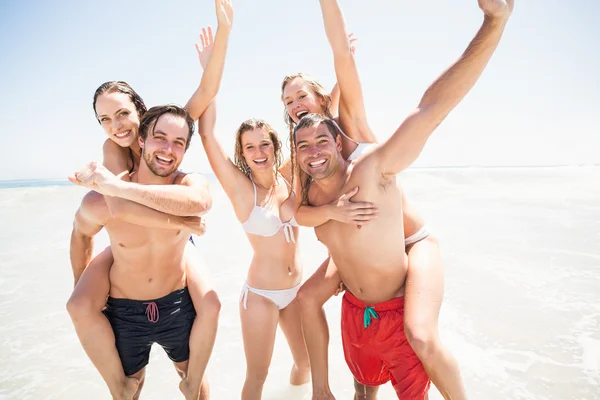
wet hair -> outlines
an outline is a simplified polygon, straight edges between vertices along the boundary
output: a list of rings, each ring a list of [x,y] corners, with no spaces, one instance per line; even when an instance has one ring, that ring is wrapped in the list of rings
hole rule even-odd
[[[94,94],[93,101],[93,108],[97,119],[98,115],[96,109],[96,105],[97,99],[100,95],[104,94],[108,94],[117,92],[126,94],[130,99],[134,105],[136,109],[138,116],[140,120],[146,112],[147,108],[143,100],[139,94],[132,89],[130,85],[123,81],[108,81],[99,86],[96,90]]]
[[[327,117],[320,114],[313,114],[304,115],[294,128],[291,135],[292,151],[291,161],[292,169],[292,175],[297,167],[297,162],[295,154],[296,152],[296,135],[298,130],[315,126],[324,123],[335,142],[341,133],[340,129],[333,119]],[[301,204],[308,204],[308,192],[313,179],[298,167],[298,173],[301,186]]]
[[[146,111],[140,122],[139,135],[142,139],[142,142],[146,140],[150,131],[154,132],[156,123],[160,117],[167,114],[184,119],[188,127],[188,136],[185,147],[186,151],[188,149],[194,132],[194,122],[188,113],[185,109],[176,105],[164,105],[160,106],[155,106]]]
[[[294,74],[290,74],[284,77],[281,88],[281,99],[284,101],[283,95],[285,87],[292,81],[297,78],[301,79],[305,82],[318,98],[322,100],[323,104],[325,117],[329,118],[333,118],[330,108],[332,100],[330,95],[328,92],[317,80],[306,74],[300,73],[296,73]],[[284,119],[289,129],[288,143],[291,150],[291,161],[292,185],[293,187],[296,176],[295,153],[294,131],[296,124],[287,111],[284,103]],[[301,177],[305,175],[299,168],[297,174]],[[301,182],[311,178],[302,178]]]
[[[277,133],[267,122],[257,119],[250,119],[243,122],[237,130],[235,140],[235,148],[234,163],[246,176],[250,176],[250,169],[243,155],[242,138],[243,133],[256,129],[260,129],[267,132],[273,144],[274,148],[275,163],[274,167],[275,171],[279,170],[283,162],[282,147],[281,142]]]
[[[292,81],[297,78],[302,79],[310,88],[318,98],[322,100],[324,109],[324,115],[329,118],[333,118],[330,108],[331,104],[331,97],[327,90],[315,79],[306,74],[300,73],[294,73],[296,74],[291,74],[284,77],[281,88],[281,99],[284,100],[283,95],[285,87]],[[284,119],[289,128],[290,138],[293,130],[296,124],[288,113],[284,105]]]

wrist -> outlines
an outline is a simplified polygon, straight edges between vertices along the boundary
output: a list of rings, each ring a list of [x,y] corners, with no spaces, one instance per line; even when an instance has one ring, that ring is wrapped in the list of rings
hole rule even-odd
[[[506,24],[510,16],[510,13],[508,13],[500,16],[496,16],[484,14],[484,24],[495,27],[499,28],[503,28]]]

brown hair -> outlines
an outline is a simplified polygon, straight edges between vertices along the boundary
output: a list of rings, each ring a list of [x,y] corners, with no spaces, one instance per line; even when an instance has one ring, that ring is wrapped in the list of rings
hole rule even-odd
[[[154,131],[156,123],[161,116],[167,114],[184,119],[188,126],[188,137],[186,143],[185,149],[188,150],[194,131],[194,122],[188,113],[185,109],[176,105],[165,105],[161,106],[156,106],[149,109],[143,116],[140,122],[139,135],[143,141],[145,141],[150,130]]]
[[[307,128],[324,123],[335,142],[341,133],[338,126],[333,119],[327,117],[320,114],[313,114],[304,115],[292,132],[291,138],[293,149],[292,154],[295,154],[296,140],[296,134],[299,129]],[[308,204],[308,192],[310,185],[312,182],[312,177],[311,177],[299,168],[298,167],[299,179],[301,186],[301,204]],[[295,169],[296,157],[292,157],[292,171]]]
[[[292,81],[297,78],[302,79],[313,91],[316,96],[322,100],[324,108],[324,115],[328,118],[333,118],[330,108],[331,104],[331,96],[321,84],[317,80],[306,74],[300,73],[296,73],[294,74],[290,74],[284,77],[281,88],[281,98],[283,102],[283,93],[286,86]],[[302,182],[311,177],[304,177],[305,174],[300,170],[296,171],[296,164],[294,136],[294,132],[296,124],[288,113],[284,104],[284,119],[289,129],[289,133],[288,140],[291,151],[290,157],[291,161],[292,187],[294,186],[294,182],[296,177],[296,173],[299,175],[301,183]],[[303,204],[304,202],[304,195],[303,197]]]
[[[118,92],[128,95],[130,99],[133,103],[136,109],[140,121],[146,112],[147,108],[143,100],[139,94],[132,89],[130,85],[123,81],[108,81],[99,86],[96,90],[94,94],[93,101],[93,108],[97,119],[98,115],[96,109],[96,105],[97,99],[100,95]]]
[[[243,122],[242,123],[236,132],[235,145],[235,150],[234,163],[246,176],[250,176],[250,169],[243,155],[242,141],[241,139],[243,133],[256,129],[260,129],[268,133],[274,147],[275,163],[274,167],[277,172],[283,163],[282,148],[281,142],[277,133],[268,123],[262,120],[254,119],[250,119]]]

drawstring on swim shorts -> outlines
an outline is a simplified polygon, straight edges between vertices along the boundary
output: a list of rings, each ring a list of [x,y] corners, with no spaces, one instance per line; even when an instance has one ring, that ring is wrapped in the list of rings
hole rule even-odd
[[[148,303],[142,303],[147,305],[146,310],[146,315],[148,319],[149,322],[154,323],[158,322],[159,318],[159,312],[158,307],[155,302],[150,302]]]
[[[373,318],[378,319],[379,317],[373,307],[369,306],[368,305],[365,309],[363,316],[364,324],[364,328],[366,329],[371,323],[371,319]]]

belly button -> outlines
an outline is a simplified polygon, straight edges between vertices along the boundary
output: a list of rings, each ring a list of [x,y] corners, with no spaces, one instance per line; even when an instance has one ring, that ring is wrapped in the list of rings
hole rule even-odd
[[[152,278],[149,278],[148,282],[150,283],[154,280]]]
[[[122,243],[119,243],[119,247],[124,247],[126,246]]]

